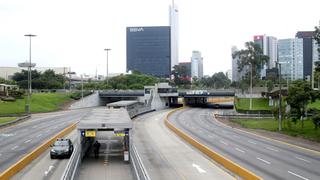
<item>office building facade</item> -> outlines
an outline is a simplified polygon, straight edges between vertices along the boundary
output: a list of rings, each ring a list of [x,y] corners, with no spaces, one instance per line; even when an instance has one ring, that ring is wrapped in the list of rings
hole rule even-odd
[[[232,46],[231,50],[232,66],[232,74],[231,72],[232,76],[231,81],[234,82],[239,82],[241,78],[240,75],[240,73],[238,71],[238,62],[239,58],[238,57],[234,57],[234,53],[239,50],[237,48],[236,46]]]
[[[267,69],[271,69],[275,67],[277,60],[277,38],[271,36],[261,35],[257,35],[253,37],[255,43],[259,45],[262,50],[264,55],[266,55],[270,58],[268,63],[264,65],[263,69],[261,71],[261,78],[264,78],[266,75],[266,71]]]
[[[199,51],[192,51],[191,64],[191,73],[192,77],[202,78],[203,76],[203,59],[201,55],[201,52]]]
[[[278,40],[278,58],[279,62],[281,65],[281,74],[283,78],[292,81],[292,80],[303,79],[304,77],[304,61],[303,63],[304,56],[304,52],[303,47],[304,43],[303,42],[304,40],[300,38],[295,38],[293,39],[282,39]]]
[[[153,27],[127,27],[126,31],[127,37],[126,55],[127,61],[127,71],[138,71],[144,74],[156,76],[161,77],[169,78],[171,73],[171,61],[170,56],[171,52],[170,43],[170,26],[155,26]]]
[[[303,78],[310,80],[312,77],[312,73],[313,55],[313,39],[314,31],[298,31],[296,34],[296,38],[303,39]]]

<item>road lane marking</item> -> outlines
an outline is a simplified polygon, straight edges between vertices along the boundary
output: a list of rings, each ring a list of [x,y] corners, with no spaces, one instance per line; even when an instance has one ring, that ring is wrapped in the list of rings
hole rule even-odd
[[[311,163],[311,162],[305,159],[295,156],[295,158],[300,160],[303,161],[310,163]]]
[[[51,172],[54,167],[55,166],[50,165],[48,170],[46,171],[45,172],[45,176],[46,176]]]
[[[193,163],[192,166],[196,168],[197,169],[199,173],[206,173],[206,171],[202,169],[199,165]]]
[[[302,176],[298,174],[294,173],[290,171],[287,172],[295,176],[305,180],[309,180],[309,179]]]
[[[221,140],[219,141],[223,144],[227,145],[229,144]]]
[[[13,146],[15,147],[11,148],[11,150],[14,150],[20,146]]]
[[[27,143],[33,140],[31,139],[27,140],[23,143]]]
[[[41,134],[40,134],[35,137],[39,137],[43,135]]]
[[[245,153],[245,151],[238,148],[235,148],[236,150],[240,152]]]
[[[272,151],[279,152],[279,150],[271,148],[272,147],[268,147],[266,148]]]
[[[256,145],[257,143],[253,141],[249,140],[248,141],[249,143],[254,144]]]
[[[233,135],[233,137],[237,138],[241,138],[239,136],[235,135]]]
[[[255,158],[267,164],[272,164],[270,162],[258,157]]]

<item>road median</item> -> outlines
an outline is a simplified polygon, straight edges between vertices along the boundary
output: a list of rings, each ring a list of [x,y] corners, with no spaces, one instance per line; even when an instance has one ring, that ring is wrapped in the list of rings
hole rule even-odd
[[[256,175],[248,170],[233,162],[225,157],[210,149],[206,146],[202,144],[173,125],[169,120],[169,116],[173,114],[175,112],[184,108],[178,108],[168,113],[166,117],[165,122],[166,126],[179,136],[202,152],[212,159],[220,164],[226,168],[244,179],[256,180],[260,180],[264,179]]]

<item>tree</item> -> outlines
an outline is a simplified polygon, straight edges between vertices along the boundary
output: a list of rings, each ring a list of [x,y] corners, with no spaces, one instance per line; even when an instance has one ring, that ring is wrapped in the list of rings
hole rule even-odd
[[[316,41],[319,46],[320,42],[320,24],[319,26],[315,26],[314,36],[313,37]],[[318,46],[318,52],[320,52],[320,48]]]
[[[269,93],[273,90],[274,86],[274,85],[273,81],[269,80],[267,80],[266,84],[267,82],[267,90]]]
[[[190,74],[185,66],[175,65],[173,68],[173,69],[171,73],[174,77],[174,81],[175,85],[179,86],[183,85],[181,86],[186,86],[191,84],[191,79],[189,75]]]
[[[311,90],[312,90],[309,83],[306,81],[300,80],[296,80],[298,81],[294,81],[289,88],[288,93],[287,101],[291,108],[295,113],[291,113],[294,114],[296,114],[296,119],[301,119],[302,123],[302,129],[303,127],[303,117],[306,111],[306,107],[308,102],[311,98]]]
[[[219,73],[214,73],[211,78],[212,78],[213,86],[213,87],[217,89],[224,88],[229,88],[231,84],[231,80],[222,72],[217,72]]]
[[[244,81],[248,81],[245,83],[250,84],[250,80],[251,68],[252,70],[253,86],[257,83],[260,78],[260,74],[261,70],[265,64],[269,61],[269,57],[265,55],[263,55],[263,52],[259,45],[251,41],[245,43],[245,49],[244,49],[237,51],[233,54],[233,58],[237,57],[238,61],[237,63],[238,65],[238,71],[241,72],[245,71],[245,75],[243,78]]]

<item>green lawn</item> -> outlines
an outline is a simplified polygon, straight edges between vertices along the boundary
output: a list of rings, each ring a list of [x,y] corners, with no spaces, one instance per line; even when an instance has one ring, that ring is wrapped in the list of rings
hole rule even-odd
[[[272,106],[269,106],[269,99],[265,98],[253,98],[252,101],[252,110],[272,110]],[[235,101],[236,103],[236,108],[239,110],[249,110],[250,108],[250,98],[239,98]]]
[[[316,101],[312,103],[310,102],[307,106],[308,109],[314,108],[320,110],[320,100],[316,100]]]
[[[281,133],[282,133],[293,136],[300,136],[307,139],[314,141],[320,142],[320,129],[316,130],[314,130],[314,126],[312,121],[310,120],[305,120],[304,123],[304,127],[305,128],[301,129],[301,123],[299,120],[295,125],[292,121],[291,124],[291,128],[288,127],[288,125],[287,121],[283,123],[283,129]],[[278,131],[278,121],[277,121],[273,119],[235,119],[231,121],[238,123],[242,126],[242,127],[254,129],[262,129],[270,131]]]
[[[16,117],[0,117],[0,124],[2,124],[6,123],[10,121],[16,120]]]
[[[56,110],[58,110],[62,104],[70,99],[69,95],[65,94],[57,93],[35,93],[32,95],[31,102],[31,112],[46,112]],[[0,113],[1,115],[10,114],[20,114],[25,112],[25,109],[26,97],[23,99],[18,99],[14,102],[10,102],[0,101]]]

